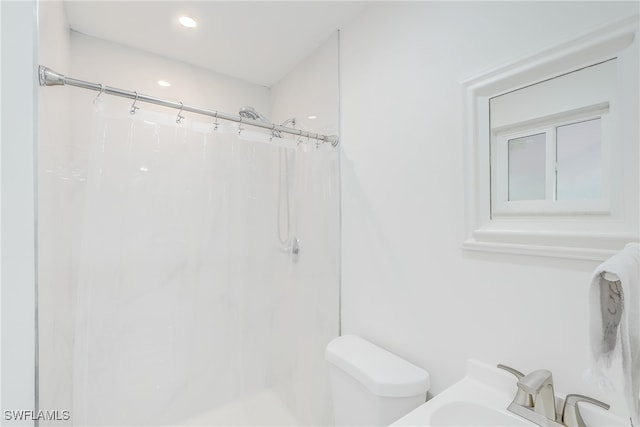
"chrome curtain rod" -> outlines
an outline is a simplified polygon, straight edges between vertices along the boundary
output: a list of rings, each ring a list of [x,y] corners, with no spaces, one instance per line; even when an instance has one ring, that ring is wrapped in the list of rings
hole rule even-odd
[[[334,147],[338,145],[339,140],[338,136],[332,135],[324,135],[263,122],[217,111],[204,109],[187,105],[180,102],[166,100],[121,89],[75,79],[56,72],[41,65],[39,67],[39,82],[40,86],[48,86],[65,85],[83,88],[121,97],[132,99],[136,101],[149,103],[185,111],[249,125],[284,133],[331,143]]]

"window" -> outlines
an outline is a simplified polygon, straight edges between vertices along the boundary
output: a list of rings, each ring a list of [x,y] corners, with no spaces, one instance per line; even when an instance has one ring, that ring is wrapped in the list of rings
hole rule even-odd
[[[628,20],[475,78],[462,82],[465,88],[467,212],[468,238],[462,246],[466,249],[597,260],[603,260],[631,241],[639,241],[639,158],[638,101],[639,85],[637,23]]]
[[[502,165],[507,171],[504,175],[504,184],[508,189],[504,195],[507,202],[530,200],[545,200],[547,196],[546,172],[549,167],[546,153],[551,150],[547,147],[549,139],[547,133],[538,133],[538,134],[515,137],[502,137],[502,150],[506,151],[506,162]]]
[[[560,201],[571,200],[602,200],[604,196],[603,189],[602,146],[602,116],[574,123],[566,124],[555,127],[555,199]]]

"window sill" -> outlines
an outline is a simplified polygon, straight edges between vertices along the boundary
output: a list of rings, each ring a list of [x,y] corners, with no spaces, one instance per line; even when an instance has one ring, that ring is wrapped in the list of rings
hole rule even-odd
[[[617,252],[627,243],[634,241],[638,241],[638,237],[631,234],[623,233],[553,233],[544,231],[490,230],[475,230],[471,237],[464,242],[462,247],[466,250],[548,257],[601,261],[605,260]]]

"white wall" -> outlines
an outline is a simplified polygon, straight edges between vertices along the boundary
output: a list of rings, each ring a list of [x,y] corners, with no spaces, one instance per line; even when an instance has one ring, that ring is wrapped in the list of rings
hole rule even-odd
[[[1,291],[2,336],[1,396],[2,417],[0,422],[4,425],[34,425],[32,420],[20,422],[6,419],[4,410],[35,410],[35,404],[35,262],[35,198],[34,165],[36,130],[31,124],[36,121],[36,45],[36,1],[19,2],[1,2],[1,19],[2,70],[1,83],[2,100],[1,109],[1,173],[2,236],[1,243],[2,286]]]
[[[341,31],[342,143],[342,239],[343,333],[357,333],[429,370],[432,376],[432,393],[438,393],[464,375],[465,359],[472,357],[490,363],[505,363],[525,372],[544,367],[553,371],[557,391],[585,393],[613,404],[612,411],[625,414],[620,400],[596,390],[581,379],[588,365],[587,288],[595,263],[531,257],[465,252],[460,249],[464,236],[462,96],[460,82],[483,71],[531,54],[580,35],[612,21],[638,13],[638,3],[588,2],[415,2],[400,3],[386,2],[373,5]]]
[[[276,84],[270,88],[271,115],[275,123],[281,123],[293,116],[296,120],[296,128],[329,135],[334,135],[338,133],[339,84],[338,53],[339,35],[337,31],[327,40]],[[308,116],[317,116],[309,120]]]

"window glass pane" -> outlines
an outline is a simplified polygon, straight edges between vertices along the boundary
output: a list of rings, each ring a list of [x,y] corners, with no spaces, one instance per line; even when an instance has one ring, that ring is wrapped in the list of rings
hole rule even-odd
[[[546,137],[545,133],[532,135],[508,140],[508,201],[525,200],[545,200],[545,159]]]
[[[594,200],[602,197],[602,166],[601,143],[601,118],[591,120],[558,127],[556,137],[556,188],[557,200]]]

